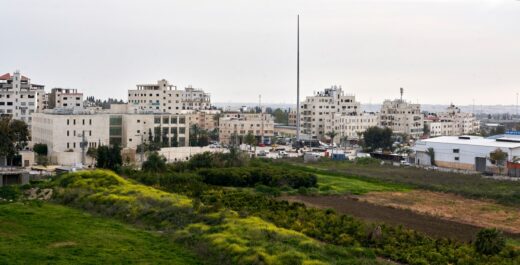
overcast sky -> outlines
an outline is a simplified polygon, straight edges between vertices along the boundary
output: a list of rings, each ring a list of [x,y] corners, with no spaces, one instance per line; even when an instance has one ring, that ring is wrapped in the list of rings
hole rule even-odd
[[[398,98],[400,86],[405,88],[405,98],[414,102],[444,104],[495,104],[515,104],[515,93],[520,91],[520,0],[484,0],[332,1],[285,1],[277,0],[195,1],[65,0],[0,0],[2,30],[0,40],[0,72],[12,72],[18,68],[35,83],[46,85],[47,90],[53,87],[77,88],[89,96],[127,98],[126,91],[139,83],[152,83],[164,78],[182,88],[188,85],[202,88],[211,93],[213,102],[256,102],[261,93],[263,102],[280,103],[295,103],[296,79],[296,15],[300,13],[301,41],[301,95],[305,96],[334,84],[341,85],[347,93],[356,95],[362,103],[378,103],[387,98]]]

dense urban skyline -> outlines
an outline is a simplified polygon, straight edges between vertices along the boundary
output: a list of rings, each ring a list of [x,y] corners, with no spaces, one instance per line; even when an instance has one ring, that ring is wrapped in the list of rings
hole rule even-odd
[[[1,54],[0,71],[9,72],[19,69],[36,83],[44,84],[49,89],[53,87],[76,88],[96,97],[114,97],[126,99],[126,91],[139,83],[153,83],[165,77],[180,88],[190,85],[202,88],[211,93],[214,102],[256,102],[260,93],[264,102],[295,104],[296,71],[296,13],[301,15],[301,98],[334,84],[341,85],[346,92],[354,94],[363,103],[380,103],[385,99],[398,97],[399,87],[405,87],[405,98],[414,102],[440,104],[495,104],[515,105],[515,95],[520,89],[518,60],[520,56],[519,1],[363,1],[289,2],[267,1],[246,3],[242,1],[213,2],[123,1],[15,1],[3,0],[2,4],[5,40],[0,45]]]

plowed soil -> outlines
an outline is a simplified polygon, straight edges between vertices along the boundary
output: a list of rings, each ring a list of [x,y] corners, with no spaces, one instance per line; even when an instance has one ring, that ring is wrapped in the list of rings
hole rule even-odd
[[[440,237],[463,241],[467,241],[474,240],[475,234],[483,227],[458,221],[450,220],[436,216],[415,212],[411,210],[382,205],[373,204],[356,197],[345,195],[339,196],[286,196],[279,198],[288,201],[305,203],[308,206],[320,208],[331,208],[340,213],[351,215],[370,222],[382,222],[392,225],[400,225],[429,235],[433,237]],[[515,238],[520,238],[520,234],[505,231],[505,235]]]

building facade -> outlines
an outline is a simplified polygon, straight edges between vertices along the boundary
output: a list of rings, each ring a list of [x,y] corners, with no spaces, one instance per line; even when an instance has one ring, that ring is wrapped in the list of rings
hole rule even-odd
[[[452,104],[447,108],[445,112],[435,113],[431,113],[425,118],[424,123],[431,137],[442,136],[455,136],[471,134],[476,134],[480,132],[480,123],[472,113],[467,113],[463,112],[457,107]]]
[[[83,93],[78,93],[77,89],[73,89],[53,88],[50,93],[47,94],[47,104],[46,109],[63,108],[76,108],[81,109],[84,107],[83,100]]]
[[[188,87],[183,90],[177,90],[177,87],[171,84],[167,80],[163,79],[157,82],[157,84],[143,84],[137,85],[137,89],[133,90],[128,90],[128,103],[135,109],[141,111],[159,111],[165,113],[180,113],[186,110],[207,110],[211,108],[210,94],[205,92],[201,89],[199,89]]]
[[[316,93],[312,96],[308,96],[301,104],[300,116],[301,134],[303,138],[314,139],[321,139],[325,138],[327,133],[335,129],[336,126],[335,119],[342,115],[346,116],[351,115],[356,116],[360,111],[360,103],[356,101],[354,95],[346,95],[340,86],[333,86]]]
[[[393,133],[400,134],[408,134],[413,138],[418,139],[422,136],[424,131],[423,114],[421,113],[420,104],[413,104],[400,99],[394,100],[385,100],[382,105],[379,120],[380,126],[392,129]]]
[[[497,163],[493,163],[490,159],[491,153],[499,149],[507,154],[507,161],[512,162],[516,157],[520,157],[520,138],[511,137],[507,135],[496,139],[490,139],[477,136],[443,136],[417,141],[413,149],[416,153],[416,164],[426,166],[431,166],[433,161],[435,165],[440,167],[464,170],[484,172],[493,172],[498,173]],[[433,159],[430,157],[433,153]]]
[[[43,110],[44,108],[45,97],[44,86],[40,85],[32,84],[28,77],[21,75],[19,71],[15,71],[12,75],[8,73],[0,76],[0,115],[5,114],[12,116],[13,119],[21,120],[27,123],[30,128],[32,121],[32,115],[34,112]]]
[[[186,116],[181,114],[147,113],[138,114],[113,111],[93,111],[73,109],[55,109],[33,114],[33,125],[31,129],[32,144],[42,143],[47,145],[50,156],[65,152],[76,153],[82,152],[81,142],[85,141],[85,148],[116,144],[124,148],[135,148],[142,143],[156,142],[162,147],[180,147],[188,145],[189,133],[189,126]]]
[[[354,115],[339,115],[334,117],[334,131],[338,133],[337,137],[334,139],[336,143],[339,143],[346,140],[358,140],[363,137],[361,136],[368,128],[378,126],[379,124],[379,115],[375,113],[364,112]]]
[[[238,113],[223,113],[219,120],[219,141],[224,144],[237,143],[237,140],[242,138],[250,133],[254,135],[260,143],[263,137],[264,143],[274,136],[274,120],[272,115],[264,113]]]

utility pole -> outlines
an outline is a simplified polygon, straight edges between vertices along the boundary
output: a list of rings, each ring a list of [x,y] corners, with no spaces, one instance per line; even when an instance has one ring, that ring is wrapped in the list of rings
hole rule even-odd
[[[85,134],[85,130],[83,130],[82,133],[81,137],[82,139],[80,143],[80,145],[82,152],[81,161],[82,165],[85,165],[85,161],[86,149],[88,142],[86,140]]]
[[[297,119],[296,123],[297,127],[296,138],[297,144],[299,144],[300,138],[300,128],[301,124],[300,117],[300,83],[299,62],[299,53],[300,55],[299,48],[299,14],[297,17],[297,106],[296,104],[297,111],[297,115],[296,119]]]

